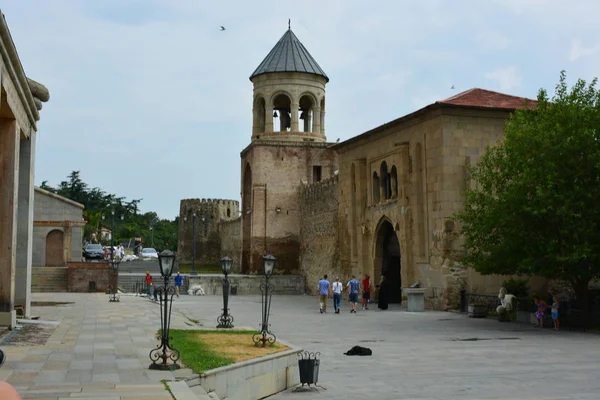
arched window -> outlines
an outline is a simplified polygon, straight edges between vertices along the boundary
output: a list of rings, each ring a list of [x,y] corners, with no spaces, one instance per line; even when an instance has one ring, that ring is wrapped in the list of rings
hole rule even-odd
[[[372,179],[372,198],[373,204],[376,204],[380,202],[380,179],[377,173],[378,172],[373,172]]]
[[[314,117],[313,113],[314,109],[314,103],[312,98],[308,95],[304,95],[300,98],[299,105],[298,115],[299,125],[299,131],[304,132],[313,132],[313,121]]]
[[[391,184],[391,178],[388,169],[387,164],[384,160],[381,165],[380,170],[380,177],[381,197],[385,200],[390,199],[392,195],[391,190],[392,185]]]
[[[230,217],[231,216],[231,212],[230,208],[227,208],[226,213],[227,217]]]
[[[273,132],[280,132],[289,131],[291,127],[291,101],[289,97],[285,94],[278,94],[273,100]]]
[[[390,174],[391,188],[392,198],[397,198],[398,196],[398,183],[397,172],[397,168],[393,164]]]

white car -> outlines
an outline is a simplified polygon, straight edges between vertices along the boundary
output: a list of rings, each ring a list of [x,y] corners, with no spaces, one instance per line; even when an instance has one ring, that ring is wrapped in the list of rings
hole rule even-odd
[[[151,258],[158,259],[158,255],[157,251],[153,248],[143,248],[141,252],[140,258],[147,259],[147,258]]]

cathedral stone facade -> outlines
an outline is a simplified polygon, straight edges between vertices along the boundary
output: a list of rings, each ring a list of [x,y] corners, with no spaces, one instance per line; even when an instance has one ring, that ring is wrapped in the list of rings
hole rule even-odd
[[[277,258],[276,273],[305,275],[307,292],[315,293],[318,281],[324,273],[344,279],[369,273],[376,284],[384,274],[392,289],[390,302],[402,302],[404,289],[414,284],[426,289],[426,301],[430,308],[449,309],[458,307],[460,289],[486,293],[496,291],[505,276],[482,276],[461,265],[461,245],[460,228],[450,217],[465,204],[461,193],[469,183],[468,166],[476,163],[487,147],[500,139],[509,116],[515,109],[533,104],[531,100],[476,88],[435,103],[340,143],[328,143],[325,134],[325,100],[328,77],[291,30],[288,30],[250,77],[253,87],[253,121],[251,142],[241,153],[241,218],[230,223],[228,233],[240,236],[228,239],[228,243],[240,245],[241,273],[261,272],[262,256],[271,253]],[[533,281],[531,289],[538,290],[541,283]]]

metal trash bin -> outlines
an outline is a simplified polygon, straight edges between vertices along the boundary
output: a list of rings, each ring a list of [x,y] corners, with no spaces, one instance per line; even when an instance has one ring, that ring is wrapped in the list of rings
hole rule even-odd
[[[237,295],[238,286],[236,285],[232,285],[230,289],[231,296],[232,295]]]
[[[319,371],[320,361],[317,357],[321,354],[319,352],[313,353],[305,352],[301,352],[297,354],[300,358],[298,361],[299,365],[300,381],[303,387],[306,383],[306,385],[317,384]]]
[[[96,290],[96,282],[94,281],[89,281],[88,286],[88,291],[91,292],[95,292]]]

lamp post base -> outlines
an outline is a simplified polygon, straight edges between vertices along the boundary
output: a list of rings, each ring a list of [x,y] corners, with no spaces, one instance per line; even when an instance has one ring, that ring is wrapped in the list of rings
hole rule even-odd
[[[166,364],[168,365],[162,364],[150,364],[149,369],[153,370],[168,371],[172,371],[177,370],[181,368],[180,365],[176,364]]]
[[[217,318],[217,322],[218,322],[217,328],[225,328],[227,329],[234,328],[233,322],[234,318],[230,315],[229,314],[225,315],[222,315]]]

